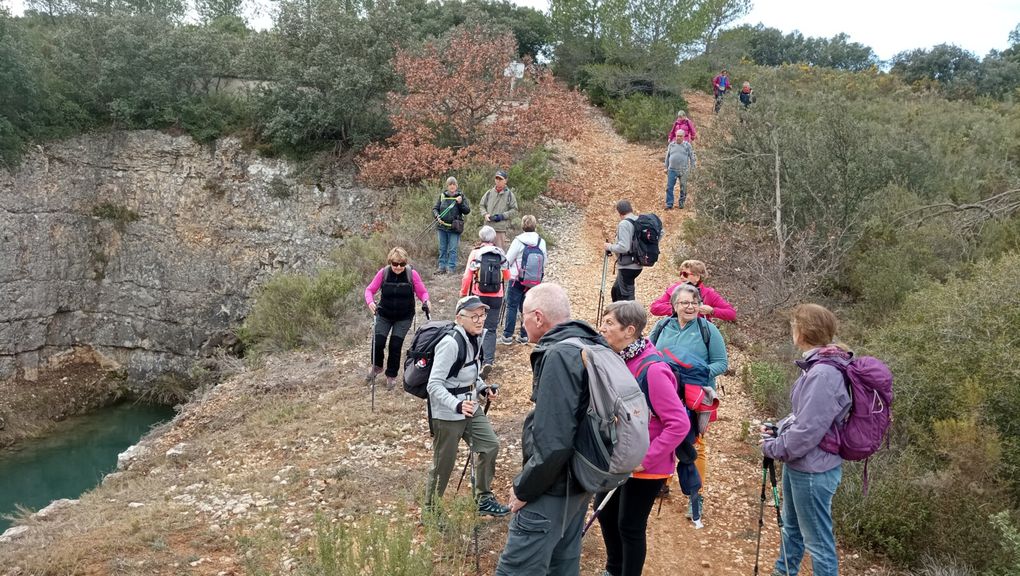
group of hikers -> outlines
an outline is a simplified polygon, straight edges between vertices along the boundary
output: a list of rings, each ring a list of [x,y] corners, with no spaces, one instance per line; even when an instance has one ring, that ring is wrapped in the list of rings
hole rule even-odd
[[[479,514],[499,517],[513,514],[496,575],[578,575],[586,512],[593,500],[606,549],[605,576],[641,575],[645,560],[647,521],[657,497],[666,494],[675,472],[682,493],[688,497],[687,516],[696,529],[704,527],[703,489],[707,471],[707,433],[721,400],[715,379],[728,369],[726,342],[714,321],[736,321],[736,309],[706,283],[708,270],[704,262],[689,259],[681,263],[678,276],[648,308],[635,301],[635,282],[647,262],[636,248],[645,225],[627,200],[617,202],[617,239],[604,245],[605,256],[616,255],[616,276],[611,293],[612,303],[598,311],[597,327],[572,316],[568,294],[561,285],[542,281],[548,252],[533,215],[521,217],[521,232],[504,248],[517,203],[502,170],[481,200],[480,242],[469,254],[452,320],[424,355],[406,355],[403,381],[408,392],[408,369],[427,369],[427,405],[433,452],[422,514],[425,520],[441,515],[440,501],[451,478],[460,441],[468,443],[472,487]],[[837,320],[829,310],[809,303],[794,310],[790,326],[794,343],[802,350],[801,375],[792,388],[793,413],[774,427],[762,427],[763,462],[784,461],[782,546],[773,574],[795,576],[806,548],[811,553],[815,574],[826,576],[838,573],[830,501],[840,481],[840,456],[822,447],[822,437],[848,414],[850,400],[837,364],[849,362],[850,353],[835,343]],[[585,484],[578,469],[598,373],[614,373],[636,383],[647,406],[647,442],[622,484],[597,490]],[[486,413],[489,403],[499,396],[499,386],[490,382],[497,342],[503,345],[530,343],[533,409],[525,418],[522,434],[523,463],[505,505],[491,491],[501,444]],[[418,272],[409,268],[406,250],[396,247],[365,291],[366,303],[375,316],[368,382],[383,372],[384,351],[389,353],[385,373],[390,389],[395,385],[403,342],[415,313],[415,297],[430,312],[429,295]],[[470,206],[452,177],[434,207],[440,250],[436,274],[452,273],[457,263],[456,245]],[[687,130],[680,115],[673,139],[687,143],[696,136],[692,125]],[[649,314],[661,318],[646,335]],[[505,305],[505,322],[499,326],[500,310]]]
[[[729,76],[729,71],[724,69],[712,80],[713,93],[715,100],[714,111],[718,114],[722,106],[726,94],[733,88]],[[754,93],[749,81],[744,81],[739,92],[739,101],[745,110],[749,108],[756,100]]]

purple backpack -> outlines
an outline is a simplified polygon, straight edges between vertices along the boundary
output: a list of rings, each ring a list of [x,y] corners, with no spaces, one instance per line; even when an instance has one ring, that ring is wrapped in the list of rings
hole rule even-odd
[[[851,400],[849,415],[844,422],[836,424],[825,436],[820,444],[820,448],[827,452],[840,455],[843,459],[857,461],[867,459],[880,448],[891,422],[891,407],[893,400],[892,382],[893,378],[891,371],[882,361],[870,356],[854,357],[845,368],[837,362],[822,359],[818,362],[839,368],[843,373]]]

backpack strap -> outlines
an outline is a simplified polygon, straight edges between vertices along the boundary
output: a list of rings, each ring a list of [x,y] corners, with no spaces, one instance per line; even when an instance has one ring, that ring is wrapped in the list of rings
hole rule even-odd
[[[651,414],[657,417],[657,415],[650,399],[648,382],[647,381],[647,372],[653,363],[665,361],[661,355],[656,354],[650,356],[639,366],[636,380],[640,389],[644,395]]]
[[[472,365],[476,363],[478,354],[476,349],[476,354],[470,363],[466,363],[467,358],[467,341],[454,327],[452,331],[454,339],[458,347],[457,357],[451,367],[446,379],[448,379],[459,373],[459,371],[467,365]]]
[[[708,321],[698,315],[697,320],[698,324],[701,335],[706,348],[706,352],[708,351],[711,338],[711,333],[707,325],[706,325]]]
[[[650,334],[648,339],[654,344],[656,344],[659,336],[664,329],[666,325],[671,319],[675,318],[675,315],[659,320],[653,328]]]

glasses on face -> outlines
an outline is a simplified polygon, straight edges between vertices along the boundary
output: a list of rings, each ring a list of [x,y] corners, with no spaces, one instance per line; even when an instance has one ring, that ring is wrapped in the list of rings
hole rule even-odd
[[[396,267],[406,267],[407,263],[408,262],[390,262],[390,265]]]
[[[685,309],[688,308],[697,308],[699,305],[699,303],[692,301],[677,301],[677,307]]]
[[[486,317],[485,313],[480,314],[471,315],[467,314],[462,314],[460,315],[476,323],[483,322]]]

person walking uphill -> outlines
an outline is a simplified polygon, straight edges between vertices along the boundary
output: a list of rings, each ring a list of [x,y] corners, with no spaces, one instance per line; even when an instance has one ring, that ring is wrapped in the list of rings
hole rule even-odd
[[[633,254],[634,223],[637,219],[637,215],[633,213],[632,206],[628,200],[620,200],[616,205],[616,210],[620,218],[617,228],[617,235],[615,243],[605,243],[605,251],[617,254],[616,277],[611,292],[611,298],[613,302],[621,300],[635,300],[635,282],[643,267]]]
[[[586,417],[589,399],[589,383],[581,357],[581,349],[563,341],[576,337],[585,343],[607,345],[606,341],[586,322],[571,319],[569,299],[563,288],[555,283],[543,283],[529,290],[525,298],[523,316],[529,341],[537,344],[530,357],[534,377],[531,399],[535,406],[525,420],[522,433],[523,469],[514,479],[510,503],[511,511],[515,513],[510,523],[507,539],[496,569],[497,576],[578,576],[580,568],[581,535],[585,514],[591,496],[570,474],[570,464],[579,430]]]
[[[598,516],[607,556],[604,574],[615,576],[638,576],[642,574],[647,549],[646,542],[647,520],[656,498],[676,467],[675,451],[690,431],[690,421],[678,394],[678,383],[669,365],[664,362],[653,344],[642,336],[647,320],[646,309],[634,300],[610,303],[601,321],[600,332],[613,350],[623,358],[632,374],[640,382],[652,414],[648,424],[650,444],[642,463],[609,500]],[[600,505],[606,494],[596,494],[594,506]]]
[[[548,254],[546,242],[537,233],[537,218],[529,214],[522,218],[522,232],[512,241],[507,255],[511,280],[507,289],[506,300],[506,318],[500,343],[507,345],[514,344],[513,333],[516,326],[518,314],[522,308],[525,295],[530,288],[541,283]],[[523,344],[529,340],[522,324],[518,341]]]
[[[429,311],[429,294],[417,271],[409,268],[407,252],[401,247],[394,247],[388,254],[388,265],[380,269],[364,291],[364,297],[367,306],[374,316],[373,341],[371,351],[372,364],[366,377],[366,382],[371,383],[379,373],[383,372],[383,360],[387,337],[389,337],[388,359],[385,371],[388,390],[395,386],[400,363],[400,357],[404,339],[412,323],[415,312],[415,295],[423,304],[423,310]],[[375,295],[381,291],[381,296],[377,305]]]
[[[686,185],[689,173],[696,167],[696,155],[690,142],[685,140],[683,131],[679,131],[675,140],[671,141],[667,148],[665,159],[665,170],[667,174],[666,196],[665,201],[666,209],[672,209],[674,204],[674,188],[679,177],[680,183],[680,193],[677,207],[682,209],[685,205],[686,195]]]
[[[433,434],[433,464],[429,474],[426,490],[426,515],[434,510],[436,497],[442,497],[448,484],[456,459],[459,441],[463,438],[471,451],[477,454],[474,493],[480,514],[506,516],[510,510],[496,499],[491,490],[499,448],[498,439],[479,401],[497,397],[497,389],[486,386],[479,373],[478,360],[479,349],[478,340],[487,307],[476,295],[459,299],[457,304],[454,330],[436,344],[434,361],[427,386],[429,407]],[[447,377],[457,360],[461,345],[465,347],[465,358],[469,360],[455,373]],[[485,396],[479,397],[479,391],[484,391]]]
[[[488,307],[481,344],[482,356],[481,378],[487,378],[494,363],[498,324],[504,293],[504,283],[509,277],[507,258],[502,250],[494,245],[495,233],[491,226],[484,226],[478,231],[481,242],[469,255],[462,280],[460,296],[476,295]]]
[[[466,196],[460,191],[457,179],[451,176],[446,180],[446,189],[441,194],[433,208],[433,214],[436,219],[439,253],[437,267],[437,274],[453,273],[456,267],[460,238],[464,228],[464,216],[470,213],[470,205]]]
[[[517,200],[512,189],[507,186],[507,173],[501,169],[495,173],[495,184],[481,197],[480,206],[485,224],[492,226],[496,233],[495,245],[502,250],[506,250],[506,233],[512,226],[512,217],[516,212],[518,208]]]
[[[783,522],[781,556],[776,560],[774,574],[793,576],[798,574],[805,549],[810,553],[814,574],[818,576],[838,576],[838,563],[831,509],[832,498],[841,480],[841,456],[822,450],[821,443],[829,432],[849,414],[851,401],[841,369],[828,363],[834,362],[845,369],[852,355],[847,349],[834,343],[838,325],[835,315],[823,306],[805,303],[795,309],[790,323],[793,342],[802,353],[802,358],[795,363],[803,371],[793,385],[790,393],[792,413],[777,424],[776,436],[763,439],[762,448],[763,456],[785,463],[782,478],[782,514]],[[763,427],[763,436],[770,433]]]

